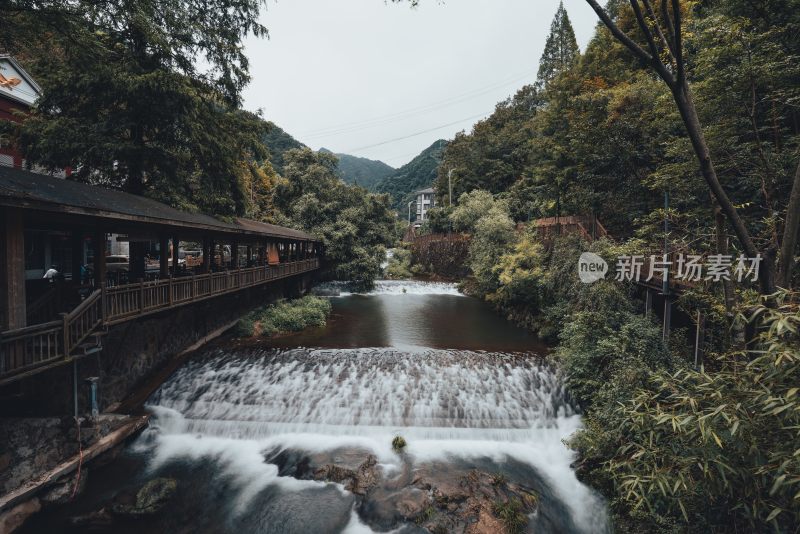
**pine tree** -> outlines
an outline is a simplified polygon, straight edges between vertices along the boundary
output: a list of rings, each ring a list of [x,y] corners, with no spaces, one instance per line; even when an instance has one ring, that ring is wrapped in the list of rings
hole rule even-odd
[[[574,64],[580,56],[580,52],[574,32],[566,10],[561,2],[551,25],[551,30],[546,42],[545,48],[540,60],[537,83],[541,88],[546,85],[559,74]]]

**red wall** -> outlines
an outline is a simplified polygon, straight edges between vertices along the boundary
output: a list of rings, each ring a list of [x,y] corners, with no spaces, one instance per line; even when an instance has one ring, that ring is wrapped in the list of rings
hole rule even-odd
[[[25,105],[7,99],[0,96],[0,120],[9,120],[15,122],[21,122],[21,118],[12,112],[20,110],[25,111],[28,109]],[[16,167],[22,167],[22,158],[20,153],[15,148],[3,147],[0,150],[0,154],[8,155],[12,156],[14,165]]]

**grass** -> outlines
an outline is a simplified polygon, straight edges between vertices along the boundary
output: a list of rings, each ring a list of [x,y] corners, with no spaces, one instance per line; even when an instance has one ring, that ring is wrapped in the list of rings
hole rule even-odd
[[[306,328],[324,326],[332,308],[329,300],[313,296],[306,296],[299,299],[279,302],[253,311],[241,319],[237,324],[235,333],[239,337],[252,337],[256,335],[270,337],[283,333],[302,331]]]
[[[513,534],[522,532],[526,526],[528,521],[528,517],[524,512],[524,506],[521,500],[517,498],[512,498],[506,502],[496,501],[493,507],[493,512],[495,516],[503,522],[508,532]]]

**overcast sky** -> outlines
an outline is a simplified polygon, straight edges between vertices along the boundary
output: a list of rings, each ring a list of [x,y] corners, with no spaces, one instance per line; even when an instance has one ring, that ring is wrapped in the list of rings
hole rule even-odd
[[[495,104],[509,96],[520,87],[535,80],[537,67],[559,0],[424,0],[417,9],[378,0],[268,0],[268,8],[261,18],[270,31],[270,40],[250,38],[246,43],[252,80],[244,95],[247,110],[263,109],[266,117],[315,150],[324,147],[336,152],[378,159],[398,168],[438,139],[451,139],[460,129],[469,131],[474,123],[491,113]],[[592,35],[598,18],[584,0],[564,0],[582,51]]]

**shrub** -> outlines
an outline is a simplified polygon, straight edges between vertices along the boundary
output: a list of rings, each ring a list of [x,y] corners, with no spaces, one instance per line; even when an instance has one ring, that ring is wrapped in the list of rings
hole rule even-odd
[[[524,506],[521,500],[517,498],[512,498],[505,502],[498,501],[493,504],[493,512],[496,517],[502,521],[509,533],[516,533],[523,532],[528,522],[528,518],[524,511]]]
[[[385,276],[390,279],[407,279],[413,276],[411,269],[411,252],[404,248],[396,248],[393,252],[393,256],[389,259],[388,264],[385,270]]]
[[[798,397],[800,378],[800,309],[783,295],[775,307],[760,307],[750,319],[761,331],[749,350],[731,350],[716,357],[715,372],[683,368],[673,372],[628,367],[600,390],[583,428],[569,443],[580,453],[578,475],[607,496],[617,525],[631,531],[645,532],[669,530],[696,532],[791,532],[800,522],[800,452],[800,411]]]
[[[407,445],[407,444],[406,440],[402,437],[400,436],[396,436],[392,441],[392,447],[395,451],[399,452],[403,450],[404,450]]]
[[[299,299],[288,301],[284,301],[256,310],[240,320],[237,326],[237,334],[241,337],[252,337],[256,331],[262,336],[270,337],[283,332],[296,332],[312,326],[324,326],[331,309],[331,304],[329,300],[313,296],[306,296]]]

